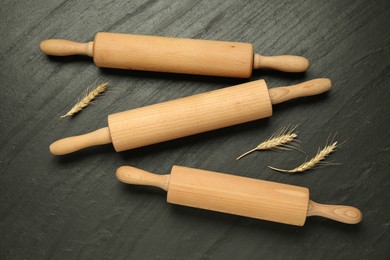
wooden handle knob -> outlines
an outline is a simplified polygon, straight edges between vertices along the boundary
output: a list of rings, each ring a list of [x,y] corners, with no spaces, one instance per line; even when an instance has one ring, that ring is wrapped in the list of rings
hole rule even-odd
[[[350,206],[336,205],[328,205],[320,204],[310,200],[309,205],[307,216],[319,216],[327,218],[344,223],[349,224],[355,224],[359,223],[362,219],[362,214],[360,210],[356,208]]]
[[[164,175],[160,175],[148,172],[134,167],[127,166],[123,166],[118,168],[116,172],[116,176],[118,180],[124,183],[138,185],[146,185],[151,186],[158,187],[168,192],[168,188],[170,176],[169,174]]]
[[[110,134],[108,127],[105,127],[89,133],[82,135],[70,137],[58,140],[50,145],[50,152],[55,155],[62,155],[74,152],[79,150],[85,148],[97,145],[101,145],[111,143],[111,139]]]
[[[75,42],[67,40],[57,39],[48,39],[50,40],[45,40],[41,42],[40,47],[41,51],[48,55],[60,56],[79,55],[86,55],[92,57],[93,57],[93,42],[83,43]]]
[[[320,78],[308,81],[295,85],[285,87],[281,87],[270,89],[269,88],[269,92],[272,104],[276,104],[300,97],[310,96],[319,94],[323,93],[327,91],[331,88],[331,83],[330,79],[324,78]]]
[[[286,72],[303,72],[307,70],[309,66],[309,62],[306,58],[299,56],[288,55],[278,56],[263,56],[255,53],[254,59],[254,63],[253,68],[256,69],[262,68],[273,69]]]

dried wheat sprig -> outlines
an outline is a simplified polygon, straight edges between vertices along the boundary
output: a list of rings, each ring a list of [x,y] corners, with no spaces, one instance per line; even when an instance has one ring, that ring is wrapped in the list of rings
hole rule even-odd
[[[297,134],[293,132],[295,130],[297,126],[288,126],[290,127],[285,127],[281,129],[281,130],[274,134],[268,139],[265,141],[261,143],[256,147],[248,151],[236,158],[236,160],[238,160],[247,155],[255,151],[262,150],[276,149],[289,150],[296,147],[287,144],[296,140]]]
[[[88,93],[84,98],[72,107],[70,111],[69,111],[64,115],[63,115],[59,118],[69,117],[67,116],[72,116],[79,112],[86,107],[99,95],[103,93],[106,89],[108,85],[108,83],[104,83],[102,84],[101,84],[96,88]]]
[[[316,156],[314,157],[310,160],[305,162],[299,166],[295,168],[290,170],[286,170],[277,168],[271,166],[267,166],[271,169],[282,172],[291,173],[302,172],[313,168],[317,166],[318,165],[325,164],[325,162],[321,162],[325,159],[333,152],[335,151],[337,146],[337,141],[335,142],[334,142],[330,145],[325,146],[322,150],[317,152]]]

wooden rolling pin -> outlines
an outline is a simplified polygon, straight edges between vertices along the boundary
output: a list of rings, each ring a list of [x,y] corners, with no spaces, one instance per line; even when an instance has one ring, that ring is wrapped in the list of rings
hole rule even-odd
[[[218,41],[174,38],[101,32],[96,34],[93,42],[81,43],[58,39],[51,39],[42,41],[39,48],[48,55],[65,56],[78,54],[92,56],[95,64],[99,67],[165,72],[229,77],[248,78],[252,75],[252,69],[267,68],[288,72],[302,72],[307,70],[309,63],[307,59],[299,56],[278,56],[270,57],[254,54],[253,45],[248,43]]]
[[[117,169],[116,175],[119,180],[127,184],[146,185],[155,186],[167,191],[167,202],[175,204],[232,214],[288,224],[292,225],[303,226],[307,216],[320,216],[348,224],[356,224],[360,222],[362,218],[362,214],[359,209],[350,206],[334,205],[324,205],[309,200],[309,192],[308,188],[249,178],[202,170],[178,166],[173,166],[170,174],[162,175],[155,174],[132,167],[127,166],[123,166]]]
[[[323,78],[309,81],[292,86],[268,89],[264,80],[260,80],[187,97],[114,114],[108,116],[108,126],[87,134],[67,138],[59,140],[50,145],[50,152],[56,155],[67,154],[91,146],[112,143],[116,151],[122,151],[183,137],[268,117],[272,116],[272,105],[280,103],[294,98],[319,94],[329,90],[331,86],[330,80]]]

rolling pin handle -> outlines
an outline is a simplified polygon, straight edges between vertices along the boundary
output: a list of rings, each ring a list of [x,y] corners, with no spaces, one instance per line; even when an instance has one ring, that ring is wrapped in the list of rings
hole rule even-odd
[[[276,56],[263,56],[259,54],[254,54],[254,61],[253,68],[255,69],[264,68],[269,69],[273,69],[285,72],[303,72],[307,70],[309,66],[309,62],[306,58],[299,56],[288,55]]]
[[[293,99],[300,97],[310,96],[317,95],[323,93],[327,91],[331,88],[331,83],[330,79],[324,78],[319,78],[317,79],[311,80],[298,84],[290,86],[274,88],[269,89],[270,98],[272,105],[277,104]]]
[[[89,133],[84,135],[74,136],[58,140],[50,145],[50,152],[55,155],[62,155],[74,152],[91,146],[107,144],[112,142],[110,134],[108,127],[105,127]]]
[[[140,185],[145,185],[157,187],[162,189],[168,192],[168,188],[170,176],[169,174],[164,175],[160,175],[148,172],[134,167],[126,166],[122,166],[117,169],[116,174],[117,179],[122,182],[127,184]]]
[[[319,216],[323,217],[344,223],[349,224],[355,224],[359,223],[362,219],[362,214],[360,210],[354,207],[341,205],[328,205],[320,204],[310,200],[308,210],[307,216]]]
[[[40,47],[41,51],[48,55],[58,56],[81,55],[86,55],[92,57],[93,57],[93,42],[82,43],[70,41],[69,40],[57,39],[48,39],[50,40],[45,40],[41,42]]]

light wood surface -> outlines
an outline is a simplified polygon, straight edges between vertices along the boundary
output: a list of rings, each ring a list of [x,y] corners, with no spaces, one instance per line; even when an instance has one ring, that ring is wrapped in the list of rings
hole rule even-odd
[[[60,56],[80,54],[93,57],[95,65],[101,67],[135,70],[153,71],[228,77],[247,78],[251,77],[253,69],[263,68],[280,70],[287,72],[302,72],[308,69],[309,63],[306,58],[291,55],[270,57],[254,54],[253,45],[248,43],[206,40],[179,38],[141,35],[100,32],[95,35],[94,42],[82,43],[55,39],[42,41],[40,46],[42,51],[47,54]]]
[[[118,152],[158,143],[183,137],[268,117],[272,115],[272,104],[277,104],[294,98],[308,96],[322,93],[330,89],[331,83],[329,79],[317,79],[289,87],[268,89],[264,80],[255,81],[183,98],[122,112],[113,114],[108,116],[108,129],[104,128],[89,134],[67,138],[54,142],[50,147],[50,151],[56,155],[61,155],[76,151],[90,146],[104,144],[112,142],[114,147]]]
[[[309,60],[303,57],[299,56],[288,55],[274,56],[265,56],[258,54],[254,54],[254,63],[253,68],[255,69],[264,68],[269,69],[273,69],[286,72],[302,72],[306,71],[309,67]]]
[[[216,76],[247,78],[252,75],[253,59],[254,54],[252,44],[235,42],[186,39],[166,37],[110,33],[97,33],[94,40],[95,44],[94,49],[94,61],[97,66],[104,67],[138,70],[168,72]]]
[[[272,116],[272,107],[265,81],[259,80],[235,86],[204,93],[158,104],[139,108],[119,113],[113,114],[108,117],[108,124],[111,134],[113,144],[116,151],[122,151],[148,145],[209,131]]]
[[[55,155],[62,155],[74,152],[91,146],[107,144],[112,142],[108,126],[86,134],[61,139],[51,144],[49,148],[51,153]]]
[[[359,223],[362,219],[362,214],[360,210],[356,208],[350,206],[338,205],[326,205],[317,203],[313,201],[310,201],[307,216],[319,216],[335,220],[343,223],[350,224],[355,224]]]
[[[255,218],[299,226],[303,225],[305,221],[309,198],[309,193],[308,189],[295,186],[231,175],[178,166],[173,166],[167,194],[167,201],[170,203],[222,212],[237,215]]]
[[[152,173],[142,170],[138,168],[127,166],[122,166],[117,169],[116,174],[117,178],[123,182],[128,184],[139,185],[145,185],[157,187],[162,189],[168,192],[168,187],[171,174],[160,175]]]
[[[320,78],[318,79],[310,80],[302,83],[290,86],[284,87],[273,88],[269,89],[269,93],[272,105],[277,104],[293,99],[301,97],[317,95],[326,92],[330,90],[332,86],[331,80],[326,78]]]
[[[159,175],[148,172],[133,167],[123,166],[117,169],[116,175],[119,180],[125,183],[131,184],[155,186],[163,189],[167,191],[167,202],[180,205],[210,210],[282,223],[299,226],[303,226],[307,216],[320,216],[348,224],[356,224],[360,222],[362,218],[361,212],[354,207],[337,205],[322,205],[309,200],[309,190],[303,187],[295,186],[214,172],[179,166],[173,166],[170,175]]]
[[[67,40],[59,39],[47,39],[49,40],[45,40],[40,43],[40,48],[43,53],[50,55],[59,56],[80,55],[84,55],[88,56],[93,57],[93,42],[81,43]]]

